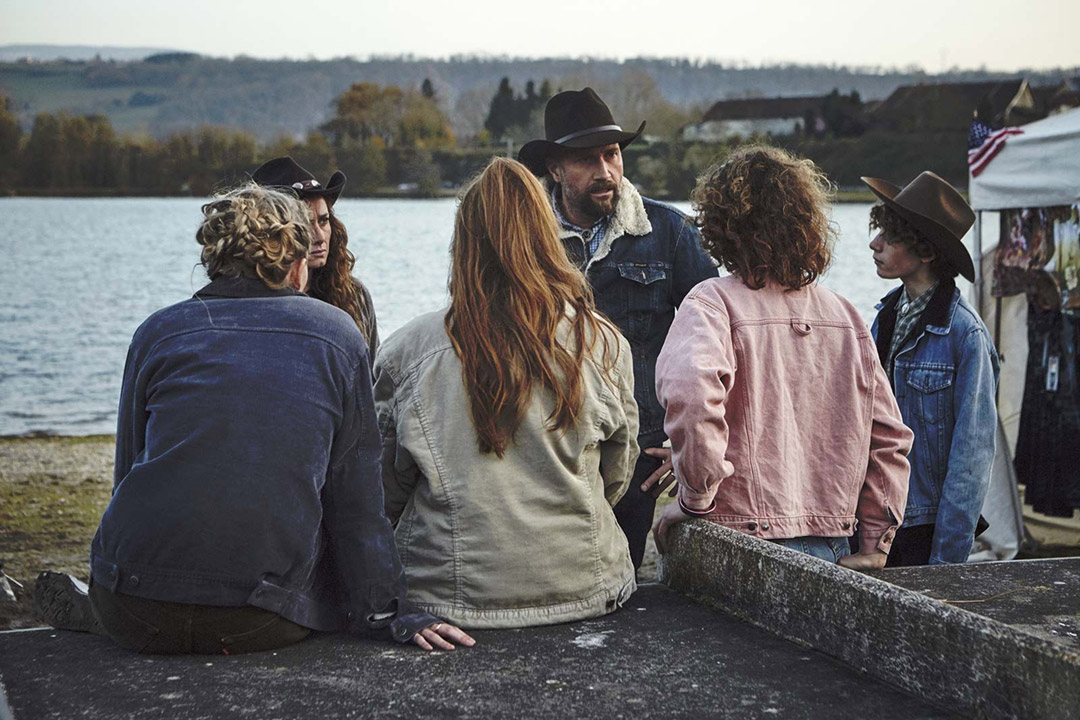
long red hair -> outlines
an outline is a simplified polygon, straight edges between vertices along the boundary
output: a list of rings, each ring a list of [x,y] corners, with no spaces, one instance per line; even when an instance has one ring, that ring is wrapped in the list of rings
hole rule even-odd
[[[537,383],[555,395],[555,407],[548,421],[551,430],[566,430],[576,423],[583,401],[582,366],[598,340],[603,343],[602,365],[608,373],[614,366],[609,340],[614,329],[595,313],[592,292],[583,275],[571,264],[562,245],[551,205],[540,183],[524,165],[506,158],[494,158],[464,193],[456,217],[451,253],[450,307],[445,320],[446,329],[463,366],[462,374],[481,452],[503,456],[521,420]],[[564,320],[572,326],[565,342],[557,337],[557,329]]]

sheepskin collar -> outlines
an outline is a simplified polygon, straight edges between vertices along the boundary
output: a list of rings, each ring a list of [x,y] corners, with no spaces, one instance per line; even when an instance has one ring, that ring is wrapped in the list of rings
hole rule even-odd
[[[589,260],[588,265],[606,256],[616,240],[624,235],[645,236],[652,232],[652,227],[647,215],[642,198],[634,186],[627,178],[622,177],[619,201],[611,218],[611,223],[599,247]],[[576,232],[560,227],[560,235],[562,239],[578,236]],[[544,179],[550,192],[553,188],[552,181],[550,177]]]

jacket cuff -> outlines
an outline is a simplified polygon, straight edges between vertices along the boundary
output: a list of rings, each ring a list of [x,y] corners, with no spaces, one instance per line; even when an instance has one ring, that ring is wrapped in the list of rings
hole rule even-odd
[[[859,533],[859,552],[865,554],[877,552],[889,553],[893,543],[898,526],[890,526],[882,530],[877,529],[871,530],[860,524]]]
[[[688,514],[698,516],[703,516],[715,511],[715,493],[696,493],[689,489],[684,484],[680,483],[677,495],[678,502],[681,509]]]
[[[438,618],[426,612],[418,611],[407,614],[397,616],[390,624],[391,635],[396,642],[404,644],[411,642],[413,636],[421,630],[433,624],[440,622]]]

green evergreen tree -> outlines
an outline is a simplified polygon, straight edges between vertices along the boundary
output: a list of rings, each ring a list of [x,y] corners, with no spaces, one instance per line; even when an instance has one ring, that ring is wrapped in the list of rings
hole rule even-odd
[[[436,95],[435,90],[430,78],[425,78],[421,87],[421,92],[424,98],[431,100],[436,100]]]
[[[490,132],[493,138],[502,138],[509,127],[515,124],[516,118],[516,112],[514,92],[507,77],[503,77],[491,102],[488,115],[483,127]]]

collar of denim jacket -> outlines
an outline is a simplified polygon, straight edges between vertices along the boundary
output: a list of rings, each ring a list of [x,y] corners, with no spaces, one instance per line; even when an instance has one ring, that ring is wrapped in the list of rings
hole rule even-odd
[[[288,287],[277,289],[270,288],[262,281],[256,278],[219,276],[195,293],[195,297],[252,298],[260,298],[294,296],[304,296],[304,293]]]

